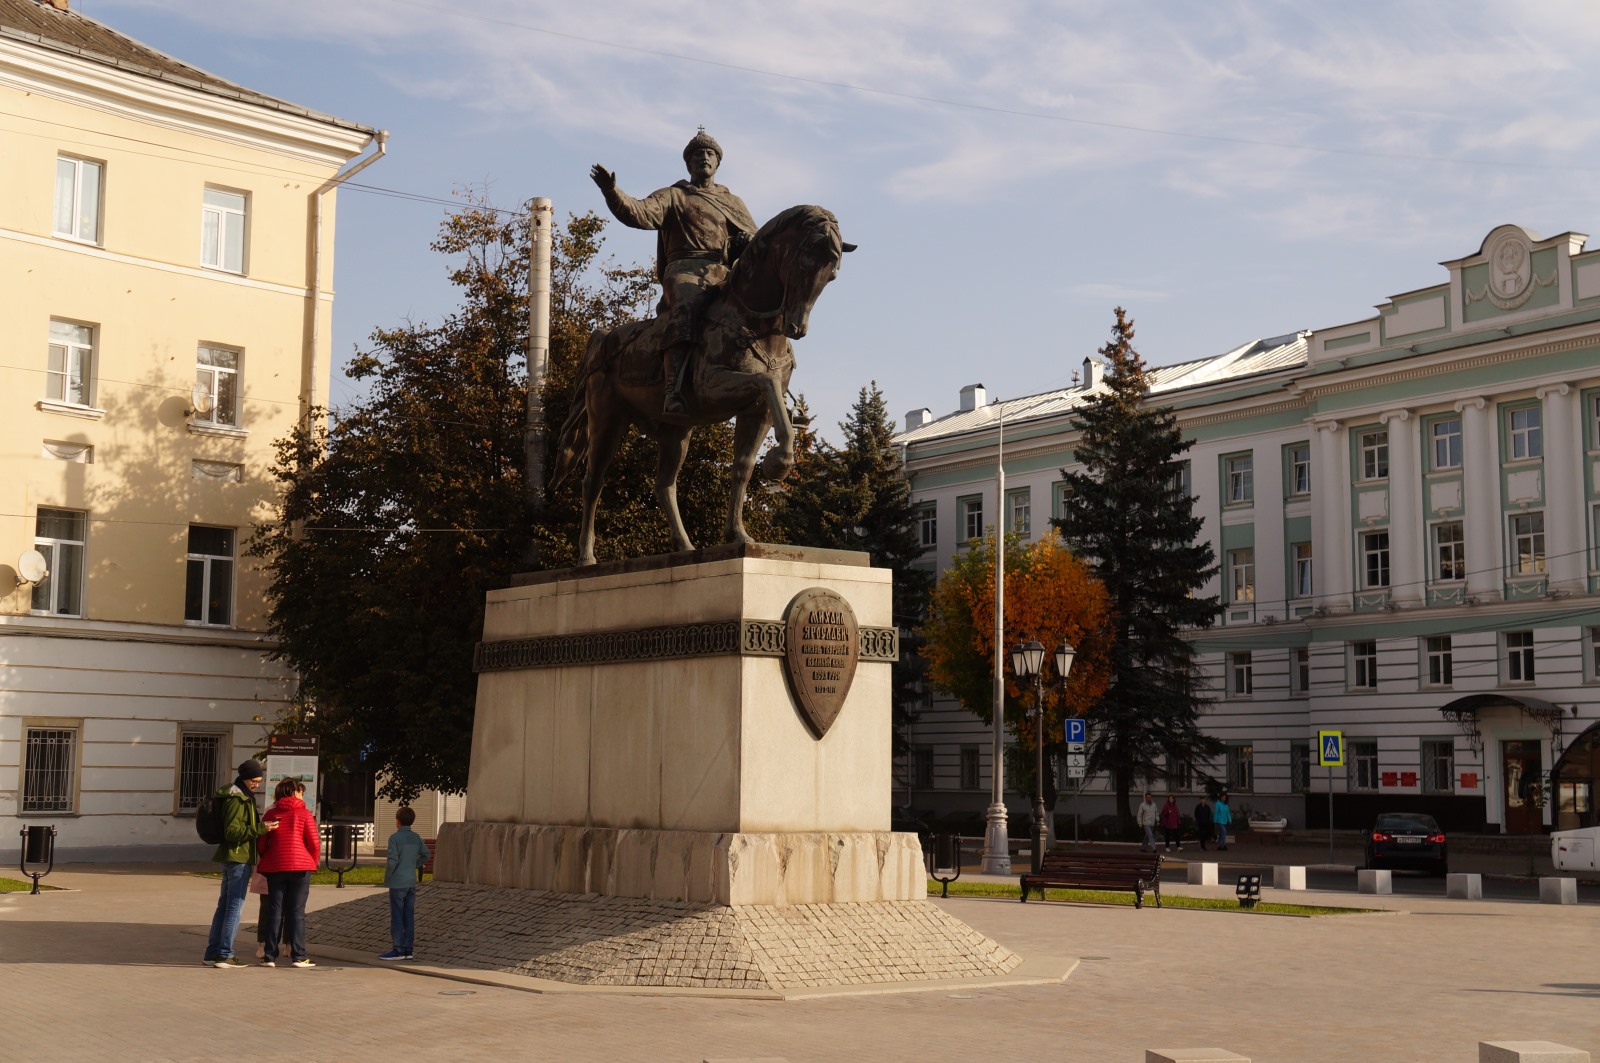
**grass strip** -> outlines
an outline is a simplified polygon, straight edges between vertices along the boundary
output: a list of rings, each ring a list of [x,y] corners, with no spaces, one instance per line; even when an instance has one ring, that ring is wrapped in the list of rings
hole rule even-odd
[[[1260,902],[1252,909],[1242,908],[1234,898],[1203,898],[1167,894],[1162,897],[1162,907],[1172,908],[1229,911],[1244,914],[1265,914],[1307,917],[1365,913],[1377,910],[1372,909],[1289,904],[1273,902]],[[1121,892],[1050,888],[1045,895],[1052,901],[1133,906],[1136,897],[1130,892]],[[999,897],[1015,900],[1020,896],[1019,886],[999,883],[967,883],[955,882],[950,885],[950,896]],[[930,897],[937,897],[940,887],[937,882],[929,881]],[[1154,900],[1146,894],[1147,907],[1154,907]],[[1038,903],[1036,893],[1028,903]]]
[[[0,878],[0,893],[25,892],[31,892],[33,887],[31,880],[25,881],[7,878]],[[40,891],[55,890],[60,888],[45,884],[41,882],[39,886]]]

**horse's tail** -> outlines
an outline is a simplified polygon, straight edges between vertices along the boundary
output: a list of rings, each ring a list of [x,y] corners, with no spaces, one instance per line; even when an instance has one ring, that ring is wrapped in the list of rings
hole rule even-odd
[[[605,337],[604,333],[597,331],[590,336],[572,387],[570,409],[560,431],[555,465],[549,487],[552,492],[560,488],[575,472],[586,455],[589,441],[587,386],[589,378],[599,365],[601,345]]]

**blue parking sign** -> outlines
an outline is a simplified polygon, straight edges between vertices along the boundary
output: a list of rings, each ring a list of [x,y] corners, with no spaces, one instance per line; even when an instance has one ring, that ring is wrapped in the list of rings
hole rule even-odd
[[[1086,720],[1082,718],[1064,718],[1065,743],[1070,744],[1082,744],[1086,742]]]

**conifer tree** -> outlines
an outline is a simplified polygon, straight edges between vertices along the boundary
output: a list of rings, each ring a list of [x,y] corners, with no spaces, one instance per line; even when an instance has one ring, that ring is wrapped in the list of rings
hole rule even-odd
[[[1218,598],[1193,595],[1218,571],[1212,546],[1200,538],[1203,525],[1180,478],[1189,444],[1181,435],[1173,410],[1148,406],[1150,383],[1144,362],[1133,346],[1133,322],[1119,306],[1111,339],[1099,352],[1106,362],[1105,389],[1091,396],[1075,422],[1081,436],[1075,451],[1083,472],[1063,471],[1068,493],[1061,517],[1054,521],[1071,549],[1087,563],[1109,593],[1115,631],[1110,684],[1090,716],[1089,771],[1110,773],[1125,829],[1130,821],[1129,799],[1138,779],[1155,779],[1163,770],[1219,755],[1223,746],[1198,726],[1205,701],[1199,696],[1193,649],[1182,632],[1211,627],[1218,611]]]

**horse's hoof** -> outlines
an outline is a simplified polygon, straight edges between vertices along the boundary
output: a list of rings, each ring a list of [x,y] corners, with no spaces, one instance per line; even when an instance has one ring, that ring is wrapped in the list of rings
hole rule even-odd
[[[793,458],[783,458],[778,451],[769,451],[761,460],[761,470],[764,477],[771,480],[783,480],[793,468]]]
[[[592,566],[597,563],[593,556],[587,556],[585,557],[580,557],[577,561],[575,567],[585,567]]]

